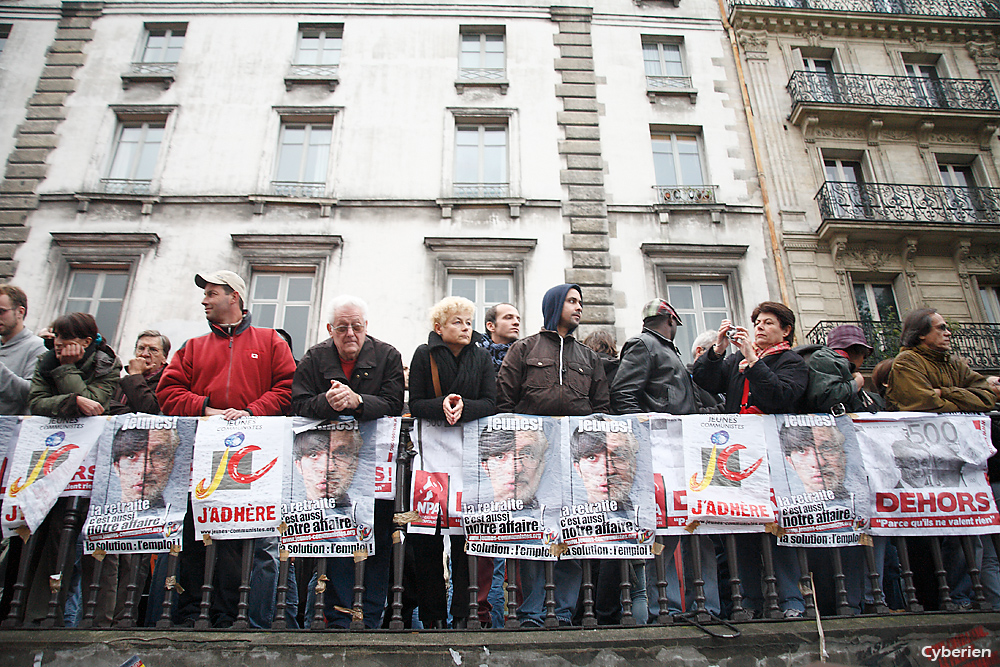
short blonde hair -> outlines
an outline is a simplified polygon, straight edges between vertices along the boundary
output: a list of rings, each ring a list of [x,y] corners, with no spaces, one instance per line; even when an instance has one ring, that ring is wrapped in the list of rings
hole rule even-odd
[[[463,297],[451,296],[443,299],[433,306],[430,311],[431,324],[432,328],[436,325],[444,325],[453,315],[465,315],[472,316],[475,311],[475,306],[473,302]]]

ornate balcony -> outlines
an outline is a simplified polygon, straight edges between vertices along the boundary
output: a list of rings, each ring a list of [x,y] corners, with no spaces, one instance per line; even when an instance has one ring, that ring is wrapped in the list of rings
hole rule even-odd
[[[983,18],[996,19],[1000,18],[1000,11],[994,2],[987,0],[729,0],[730,14],[739,6],[800,9],[839,12],[847,12],[964,18]]]
[[[697,98],[697,90],[694,88],[691,77],[683,76],[670,76],[646,75],[647,87],[647,95],[651,103],[655,101],[658,96],[688,95],[692,103],[695,103]]]
[[[285,78],[286,91],[298,84],[312,84],[327,85],[332,92],[339,82],[339,65],[292,64]]]
[[[657,203],[663,205],[704,205],[717,203],[716,192],[718,185],[698,185],[696,186],[653,186],[657,194]]]
[[[456,198],[469,199],[503,199],[509,197],[509,183],[453,183],[453,195]]]
[[[135,62],[130,65],[129,71],[121,75],[124,90],[136,83],[158,83],[163,85],[164,89],[169,88],[175,79],[177,63],[157,62]]]
[[[935,223],[969,225],[1000,225],[1000,189],[990,188],[866,183],[826,182],[815,196],[824,221],[841,220],[905,223]]]
[[[120,195],[151,195],[151,180],[117,179],[106,178],[100,180],[102,193]]]
[[[960,323],[948,322],[952,328],[951,343],[953,353],[967,360],[972,368],[983,373],[996,373],[1000,368],[1000,324],[988,323]],[[866,360],[862,368],[869,371],[880,361],[893,358],[898,353],[900,346],[901,323],[897,321],[876,322],[870,321],[820,321],[806,335],[807,342],[815,344],[825,344],[827,335],[834,327],[846,324],[856,325],[862,328],[869,343],[873,345],[874,351]]]
[[[301,198],[321,198],[325,196],[326,192],[326,184],[318,182],[291,182],[271,181],[272,194],[282,197]]]
[[[460,95],[464,91],[465,87],[489,87],[498,88],[502,94],[506,94],[509,86],[505,68],[472,68],[467,67],[459,69],[458,78],[455,83],[456,89]]]

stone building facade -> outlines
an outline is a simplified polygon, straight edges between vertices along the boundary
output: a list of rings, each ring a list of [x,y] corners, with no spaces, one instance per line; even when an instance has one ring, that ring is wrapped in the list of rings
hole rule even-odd
[[[996,134],[1000,119],[997,39],[1000,34],[1000,11],[990,2],[863,0],[732,0],[728,17],[736,33],[766,165],[768,197],[780,222],[783,253],[795,306],[806,333],[814,328],[813,342],[821,342],[829,328],[843,321],[863,321],[874,340],[891,354],[900,319],[913,308],[933,306],[958,327],[953,342],[977,367],[995,371],[1000,364],[998,352],[1000,275],[1000,176]]]
[[[612,328],[620,341],[639,331],[641,304],[655,296],[668,297],[688,319],[680,345],[726,316],[744,323],[753,304],[780,294],[732,46],[716,1],[607,0],[552,6],[519,1],[436,4],[333,1],[309,8],[291,2],[61,2],[25,0],[0,6],[0,30],[7,34],[0,57],[0,155],[7,161],[0,191],[0,271],[30,294],[29,325],[38,329],[66,310],[92,311],[112,343],[126,355],[137,332],[153,326],[179,343],[206,330],[192,274],[225,266],[247,276],[254,323],[285,328],[295,336],[295,356],[324,337],[325,303],[340,293],[358,294],[372,305],[369,331],[408,354],[426,338],[428,307],[449,293],[468,295],[478,304],[477,329],[490,302],[511,301],[523,311],[525,334],[541,327],[540,298],[549,286],[569,280],[584,286],[585,332]]]

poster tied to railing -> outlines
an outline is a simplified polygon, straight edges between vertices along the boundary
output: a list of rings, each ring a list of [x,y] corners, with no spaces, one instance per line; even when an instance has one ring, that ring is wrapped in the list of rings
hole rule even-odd
[[[21,420],[16,416],[0,416],[0,458],[0,492],[0,496],[6,495],[6,491],[11,464],[19,433]]]
[[[196,539],[202,539],[205,533],[213,539],[237,539],[276,536],[282,519],[280,510],[284,468],[282,462],[285,453],[292,449],[292,420],[281,417],[246,417],[228,421],[219,416],[201,418],[196,434],[191,482],[191,498]]]
[[[712,534],[746,532],[761,532],[761,525],[722,522],[712,523],[688,522],[687,479],[684,460],[684,425],[687,420],[698,420],[702,418],[697,415],[673,416],[665,414],[649,413],[648,420],[653,470],[657,534],[662,535]]]
[[[770,496],[770,478],[766,447],[766,437],[775,435],[774,417],[769,415],[706,414],[687,416],[684,420],[684,451],[688,522],[735,524],[764,525],[775,522],[774,511]]]
[[[835,418],[829,414],[777,415],[778,439],[767,439],[771,478],[778,514],[778,524],[781,529],[777,543],[783,546],[828,547],[853,546],[865,543],[862,530],[867,528],[869,505],[867,480],[853,425],[849,416]]]
[[[394,500],[397,486],[396,472],[396,459],[402,421],[401,417],[388,417],[375,420],[376,427],[375,438],[376,449],[374,494],[376,499]]]
[[[140,414],[114,416],[96,446],[96,470],[89,512],[83,527],[84,549],[87,554],[100,550],[110,554],[166,552],[182,543],[182,531],[190,482],[192,455],[198,419]]]
[[[71,419],[53,419],[42,417],[28,417],[22,424],[12,459],[2,521],[4,536],[9,536],[25,524],[32,533],[38,528],[60,495],[90,495],[94,470],[90,458],[96,444],[108,421],[107,417],[98,417]],[[19,518],[15,507],[19,509],[23,519]]]
[[[990,420],[988,416],[964,414],[881,413],[871,417],[866,416],[854,422],[871,489],[871,533],[881,535],[974,534],[995,533],[1000,522],[995,502],[986,478],[986,460],[996,452],[990,441]]]
[[[562,468],[571,472],[563,477],[563,503],[560,524],[562,541],[568,548],[566,557],[585,558],[651,558],[655,534],[656,512],[648,420],[633,416],[615,417],[597,414],[584,417],[570,417],[563,419]]]
[[[506,414],[500,414],[464,425],[463,472],[463,518],[467,553],[475,555],[536,560],[556,559],[556,553],[550,548],[559,542],[559,520],[562,513],[563,480],[561,455],[562,421],[556,418]]]
[[[291,460],[285,459],[281,514],[285,524],[281,537],[282,546],[293,556],[349,556],[362,547],[374,555],[373,525],[374,521],[375,476],[371,473],[375,468],[377,444],[382,420],[359,423],[354,418],[300,428],[295,424]]]
[[[449,426],[444,422],[420,419],[416,421],[413,431],[416,435],[416,454],[412,463],[411,488],[411,507],[418,515],[416,520],[409,524],[409,532],[424,534],[463,534],[461,514],[462,500],[462,478],[463,426]]]

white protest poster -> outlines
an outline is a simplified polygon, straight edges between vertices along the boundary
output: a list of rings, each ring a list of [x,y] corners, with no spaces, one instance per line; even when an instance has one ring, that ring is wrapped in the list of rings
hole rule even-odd
[[[830,547],[854,546],[862,543],[863,530],[868,524],[869,496],[864,467],[851,419],[847,415],[836,418],[829,414],[776,415],[778,438],[767,440],[771,479],[778,512],[778,525],[782,530],[777,542],[781,546]]]
[[[281,514],[285,523],[281,538],[282,545],[293,556],[352,556],[358,549],[365,548],[370,556],[374,554],[374,516],[375,466],[380,420],[360,423],[351,418],[314,426],[306,431],[296,427],[290,456],[285,457]]]
[[[282,519],[280,510],[284,472],[282,461],[291,448],[292,436],[292,420],[281,417],[245,417],[228,422],[220,416],[200,418],[196,434],[191,482],[191,498],[196,539],[202,539],[203,532],[213,539],[237,539],[276,536]]]
[[[98,549],[110,554],[135,553],[162,553],[174,546],[181,546],[184,516],[186,512],[197,418],[129,414],[113,417],[96,448],[96,470],[89,512],[83,527],[84,551],[89,554]]]
[[[997,532],[1000,521],[992,492],[986,480],[986,460],[996,452],[990,440],[990,420],[988,416],[967,414],[881,413],[873,416],[856,415],[854,423],[871,490],[871,533],[881,535],[915,535],[980,534]]]
[[[0,496],[5,495],[8,481],[8,476],[20,428],[21,419],[16,416],[0,416]]]
[[[397,487],[396,470],[396,459],[402,421],[402,417],[384,417],[374,421],[375,427],[374,437],[376,446],[374,498],[394,501]]]
[[[3,517],[4,536],[10,536],[19,527],[26,525],[33,532],[38,528],[58,498],[72,481],[75,487],[74,494],[89,496],[93,472],[90,456],[109,419],[105,417],[66,419],[51,419],[44,417],[28,417],[22,423],[11,464]],[[15,505],[23,515],[23,524],[17,519],[8,519],[15,513],[10,511]]]
[[[464,428],[463,477],[463,520],[466,537],[466,549],[469,554],[533,560],[554,560],[555,556],[550,547],[558,542],[560,517],[562,512],[561,438],[563,434],[561,420],[557,418],[506,414],[501,414],[467,423]]]
[[[774,434],[774,417],[768,415],[707,414],[686,416],[684,420],[684,441],[685,473],[687,479],[688,522],[745,524],[761,526],[775,521],[766,448],[766,433]]]
[[[412,463],[410,508],[420,515],[417,520],[409,524],[408,531],[420,534],[462,534],[461,514],[462,498],[462,473],[463,425],[447,426],[444,422],[419,419],[411,434],[416,434],[415,442],[417,453]]]
[[[571,472],[563,477],[563,505],[560,523],[562,541],[568,548],[566,557],[587,558],[651,558],[656,527],[656,508],[648,423],[634,415],[615,417],[597,414],[592,416],[564,418],[564,435],[562,453],[563,469]]]

